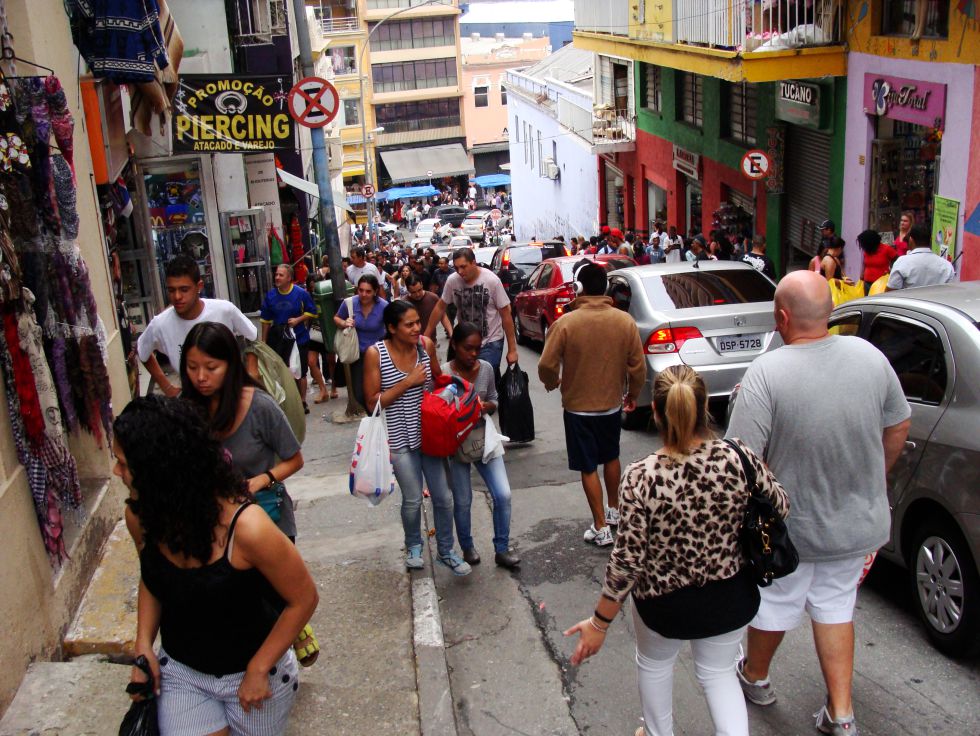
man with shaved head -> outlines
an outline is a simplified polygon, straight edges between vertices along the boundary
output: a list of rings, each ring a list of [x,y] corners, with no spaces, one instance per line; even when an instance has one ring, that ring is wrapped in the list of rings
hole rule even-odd
[[[774,311],[776,326],[786,345],[756,359],[746,372],[732,414],[727,436],[740,438],[766,461],[791,497],[787,526],[801,559],[797,571],[761,589],[761,607],[749,627],[747,653],[736,668],[746,699],[760,706],[772,705],[777,696],[769,677],[769,665],[786,632],[800,625],[804,610],[810,616],[816,648],[827,689],[827,700],[815,715],[817,730],[836,736],[856,736],[858,732],[851,701],[854,641],[853,610],[865,560],[889,539],[890,518],[885,475],[902,451],[909,427],[910,409],[891,365],[875,347],[858,337],[829,335],[828,321],[833,305],[828,283],[820,274],[804,270],[787,275],[777,286]]]

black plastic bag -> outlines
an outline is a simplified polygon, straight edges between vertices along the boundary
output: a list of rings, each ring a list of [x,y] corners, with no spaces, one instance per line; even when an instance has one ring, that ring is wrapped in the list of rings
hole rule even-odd
[[[155,698],[153,678],[146,656],[141,655],[135,659],[134,665],[140,668],[149,678],[145,683],[130,682],[126,688],[126,692],[131,695],[139,695],[143,699],[132,703],[119,728],[119,736],[159,736],[159,730],[157,718],[157,702]]]
[[[512,442],[529,442],[535,439],[533,408],[529,391],[528,374],[520,369],[516,363],[507,368],[500,380],[498,404],[500,428],[500,433],[508,438]]]

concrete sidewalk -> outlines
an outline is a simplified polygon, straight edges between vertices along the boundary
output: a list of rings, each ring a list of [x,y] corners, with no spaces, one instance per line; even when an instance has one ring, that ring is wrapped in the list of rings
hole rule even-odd
[[[423,572],[408,574],[404,567],[403,537],[397,496],[373,508],[349,495],[347,473],[357,422],[333,425],[328,415],[344,407],[341,399],[322,405],[312,405],[303,451],[307,466],[287,484],[297,506],[298,546],[317,585],[321,601],[311,623],[323,650],[315,666],[301,671],[300,689],[287,732],[290,736],[373,736],[377,734],[455,736],[456,728],[437,598],[431,576],[431,558]],[[49,733],[64,736],[115,735],[130,701],[124,691],[130,668],[122,663],[131,653],[136,628],[135,607],[138,561],[122,524],[113,536],[65,647],[69,662],[34,663],[0,723],[0,736],[24,736]]]

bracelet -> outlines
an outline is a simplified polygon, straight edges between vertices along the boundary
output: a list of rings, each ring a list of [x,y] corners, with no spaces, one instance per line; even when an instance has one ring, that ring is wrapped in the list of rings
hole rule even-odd
[[[589,622],[594,629],[599,632],[605,634],[608,630],[608,626],[604,628],[599,626],[595,621],[594,617],[590,617]]]
[[[608,625],[612,623],[613,619],[605,617],[599,613],[597,609],[594,612],[595,618],[604,623]]]
[[[276,484],[277,480],[271,471],[272,470],[267,470],[265,474],[270,480],[269,486],[270,485]]]

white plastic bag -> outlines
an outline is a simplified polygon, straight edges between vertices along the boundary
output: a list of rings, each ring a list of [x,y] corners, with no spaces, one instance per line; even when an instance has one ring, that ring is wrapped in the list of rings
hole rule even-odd
[[[364,498],[370,505],[375,506],[394,492],[395,481],[389,446],[385,414],[378,400],[373,414],[361,420],[359,425],[350,467],[349,486],[352,495]]]
[[[486,463],[497,457],[502,457],[505,451],[504,446],[504,442],[509,441],[509,438],[500,434],[496,428],[492,418],[490,415],[485,417],[485,442],[483,458],[483,462]]]
[[[290,358],[288,366],[290,372],[293,377],[298,380],[302,375],[300,354],[296,343],[294,341],[290,354]]]

